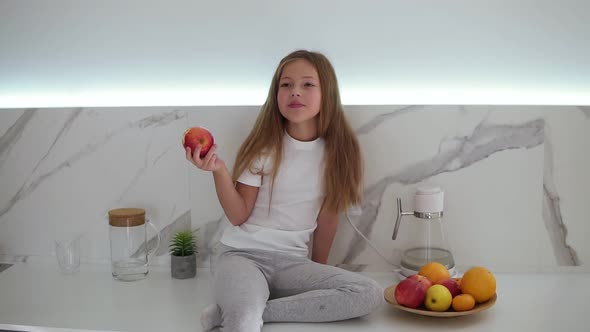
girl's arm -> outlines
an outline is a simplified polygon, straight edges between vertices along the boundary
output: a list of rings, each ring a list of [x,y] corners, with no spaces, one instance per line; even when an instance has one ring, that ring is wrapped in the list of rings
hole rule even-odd
[[[319,263],[326,264],[328,259],[329,253],[336,233],[339,220],[338,214],[329,212],[322,208],[318,217],[317,222],[318,224],[314,232],[312,250],[312,261]]]
[[[186,148],[186,158],[199,169],[206,171],[211,171],[213,174],[217,195],[223,209],[230,222],[235,226],[239,226],[247,220],[250,215],[255,203],[259,188],[253,186],[249,186],[238,182],[235,185],[224,163],[216,154],[217,144],[213,146],[203,159],[199,157],[201,148],[199,144],[193,154],[189,147]]]
[[[235,187],[228,169],[224,166],[213,172],[215,186],[218,198],[223,209],[230,222],[235,226],[239,226],[247,220],[251,213],[255,203],[259,189],[258,187],[246,185],[236,181]]]

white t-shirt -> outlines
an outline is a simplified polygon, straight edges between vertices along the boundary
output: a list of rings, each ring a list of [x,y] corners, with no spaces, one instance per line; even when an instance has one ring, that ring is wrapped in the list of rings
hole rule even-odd
[[[225,230],[220,240],[223,244],[237,248],[251,248],[278,251],[303,256],[308,256],[308,244],[317,225],[317,219],[325,196],[322,189],[322,179],[324,172],[324,141],[321,137],[313,141],[305,142],[296,140],[286,133],[283,140],[283,157],[280,168],[275,180],[271,206],[269,211],[269,203],[271,179],[270,172],[273,160],[269,157],[259,158],[254,164],[253,170],[262,170],[265,176],[254,174],[247,168],[237,181],[247,185],[259,187],[258,195],[252,211],[247,221],[239,226],[232,225]]]

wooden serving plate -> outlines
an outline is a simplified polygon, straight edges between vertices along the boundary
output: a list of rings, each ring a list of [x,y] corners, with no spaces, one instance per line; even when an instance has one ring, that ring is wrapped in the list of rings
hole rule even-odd
[[[497,299],[497,293],[489,300],[483,303],[476,304],[474,308],[470,310],[461,312],[453,311],[451,308],[450,311],[440,312],[431,311],[427,310],[422,307],[415,309],[403,306],[397,303],[394,295],[397,284],[395,284],[385,289],[384,294],[385,300],[392,305],[397,308],[401,310],[416,314],[427,316],[438,317],[453,317],[469,315],[477,313],[488,309],[494,305]]]

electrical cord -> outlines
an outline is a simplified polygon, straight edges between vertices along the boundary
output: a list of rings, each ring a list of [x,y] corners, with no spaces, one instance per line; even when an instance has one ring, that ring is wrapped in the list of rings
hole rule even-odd
[[[400,279],[405,279],[406,277],[402,274],[401,273],[401,267],[398,265],[392,262],[381,253],[365,235],[357,228],[351,220],[348,210],[345,214],[347,220],[352,227],[366,242],[382,259],[395,268],[393,272],[397,274]]]

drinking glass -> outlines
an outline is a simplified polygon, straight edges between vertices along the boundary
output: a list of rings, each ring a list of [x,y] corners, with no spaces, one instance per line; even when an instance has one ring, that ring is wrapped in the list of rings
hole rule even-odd
[[[75,273],[79,271],[80,263],[80,236],[72,239],[63,239],[55,240],[55,249],[57,261],[60,269],[63,273],[67,274],[71,274]]]

